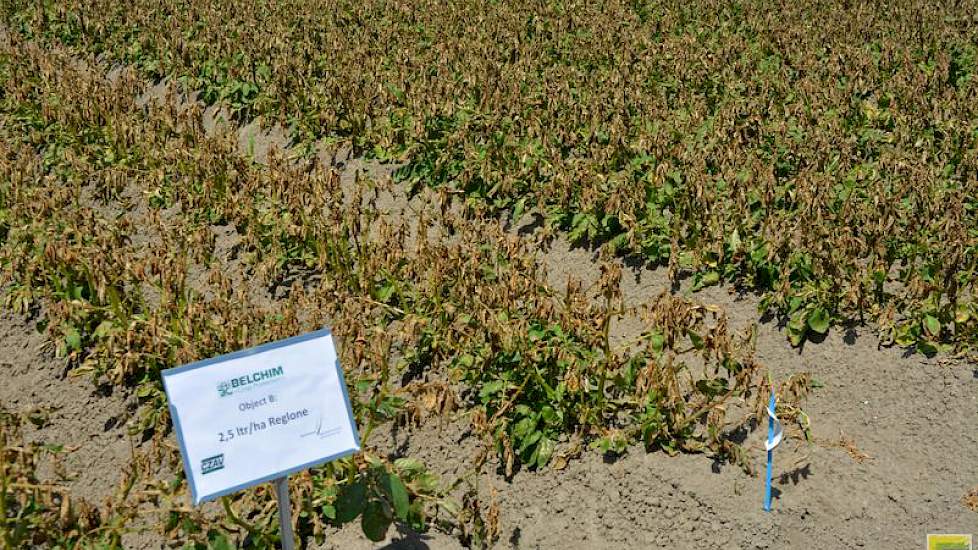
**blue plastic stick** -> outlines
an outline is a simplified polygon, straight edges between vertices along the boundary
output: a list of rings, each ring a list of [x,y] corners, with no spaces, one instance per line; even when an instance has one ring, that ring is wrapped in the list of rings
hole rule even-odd
[[[767,468],[765,492],[764,511],[771,512],[772,485],[773,448],[767,451]],[[774,436],[774,419],[769,413],[768,440],[768,448],[773,444]],[[776,402],[775,393],[772,389],[769,405],[771,411],[775,411]]]

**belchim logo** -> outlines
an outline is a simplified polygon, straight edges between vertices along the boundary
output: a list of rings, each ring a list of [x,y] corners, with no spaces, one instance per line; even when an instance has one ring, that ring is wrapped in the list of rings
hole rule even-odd
[[[246,390],[284,375],[284,370],[282,366],[277,367],[230,379],[222,381],[216,386],[220,397],[225,397],[237,392]]]

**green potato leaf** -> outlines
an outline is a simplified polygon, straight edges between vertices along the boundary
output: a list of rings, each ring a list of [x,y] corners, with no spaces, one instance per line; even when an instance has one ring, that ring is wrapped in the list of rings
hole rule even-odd
[[[335,503],[336,511],[336,520],[340,523],[347,523],[352,521],[364,511],[366,504],[366,489],[362,482],[358,481],[342,490],[339,495]]]
[[[400,477],[395,474],[389,473],[384,478],[384,486],[390,497],[395,514],[398,519],[402,521],[406,520],[409,509],[409,497],[407,489]]]
[[[379,542],[385,538],[388,529],[392,522],[392,518],[387,513],[382,502],[373,500],[366,505],[361,518],[361,527],[364,533],[370,541]]]
[[[825,308],[817,307],[808,314],[807,321],[808,327],[813,331],[819,334],[827,334],[830,324],[830,318]]]

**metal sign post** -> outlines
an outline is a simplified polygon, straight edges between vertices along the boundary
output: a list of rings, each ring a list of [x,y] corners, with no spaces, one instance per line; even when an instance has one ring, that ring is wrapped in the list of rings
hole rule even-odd
[[[291,523],[291,506],[288,482],[288,476],[284,476],[273,480],[278,505],[280,525],[280,534],[283,550],[294,550],[295,547],[294,536]]]

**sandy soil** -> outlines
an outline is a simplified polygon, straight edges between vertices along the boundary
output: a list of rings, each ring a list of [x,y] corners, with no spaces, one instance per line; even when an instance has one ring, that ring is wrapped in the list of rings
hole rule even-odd
[[[132,442],[126,434],[125,425],[134,409],[135,402],[110,386],[97,387],[88,379],[68,377],[63,360],[55,359],[45,344],[45,340],[29,320],[4,312],[0,316],[0,364],[4,382],[0,387],[0,406],[12,412],[41,412],[48,420],[41,428],[28,423],[26,431],[28,442],[41,442],[60,445],[73,450],[65,455],[64,465],[70,478],[68,482],[73,496],[80,496],[98,505],[114,492],[122,476],[122,469],[132,457]],[[55,478],[55,473],[42,470],[41,474]]]

